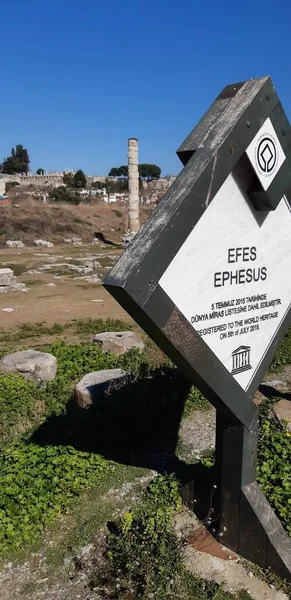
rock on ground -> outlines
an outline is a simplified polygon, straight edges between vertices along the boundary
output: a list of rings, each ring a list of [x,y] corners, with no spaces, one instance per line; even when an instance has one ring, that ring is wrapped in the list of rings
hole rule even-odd
[[[95,401],[107,390],[112,386],[121,385],[126,382],[127,374],[123,369],[108,369],[90,373],[86,375],[76,384],[75,391],[75,398],[77,405],[83,408],[90,405]]]
[[[8,286],[13,284],[16,283],[16,278],[13,273],[13,270],[9,268],[1,268],[0,271],[0,286]]]
[[[104,352],[111,352],[117,355],[123,354],[127,351],[133,348],[136,348],[141,351],[144,349],[144,344],[139,335],[131,331],[125,331],[121,332],[106,332],[95,335],[94,339],[93,341],[99,345]]]
[[[57,360],[52,354],[31,350],[27,350],[25,351],[21,351],[4,356],[0,362],[0,370],[2,373],[13,372],[19,373],[29,379],[39,382],[47,382],[53,380],[57,372]]]
[[[52,247],[55,245],[51,242],[40,239],[38,240],[34,240],[34,245],[44,247]]]
[[[283,422],[285,422],[286,426],[286,430],[291,433],[291,401],[289,400],[283,399],[279,401],[272,407],[272,410],[274,414],[278,421]]]
[[[20,291],[24,291],[24,292],[28,291],[24,283],[14,283],[10,285],[1,286],[0,284],[0,293],[6,293],[12,291],[10,292]]]
[[[199,459],[206,451],[215,449],[215,435],[216,413],[215,409],[213,408],[204,412],[202,411],[195,411],[187,418],[182,420],[179,432],[179,437],[181,441],[181,447],[179,453],[179,457],[183,460],[186,456],[188,460]]]
[[[81,247],[82,243],[82,239],[80,238],[75,237],[71,238],[64,239],[65,244],[80,245]]]
[[[19,240],[8,240],[7,242],[6,240],[6,245],[10,247],[23,248],[25,246],[23,242]]]
[[[268,584],[257,577],[252,573],[239,560],[226,560],[218,557],[212,554],[209,547],[203,552],[199,551],[195,546],[191,544],[191,533],[194,533],[201,525],[193,513],[184,508],[182,512],[175,517],[174,527],[178,536],[184,540],[183,561],[187,570],[192,573],[206,580],[213,580],[224,587],[228,591],[235,593],[241,590],[247,590],[253,600],[288,600],[287,595],[281,591],[271,588]]]

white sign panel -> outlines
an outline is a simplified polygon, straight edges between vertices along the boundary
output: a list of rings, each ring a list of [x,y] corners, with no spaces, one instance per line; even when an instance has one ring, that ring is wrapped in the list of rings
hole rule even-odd
[[[286,158],[271,121],[268,117],[246,150],[246,152],[252,165],[263,188],[266,191],[272,182]]]
[[[247,389],[290,306],[291,290],[290,258],[291,254],[291,212],[288,200],[283,197],[275,211],[266,212],[256,211],[246,194],[241,190],[232,174],[230,174],[160,279],[159,284],[203,339],[237,381],[243,389]]]

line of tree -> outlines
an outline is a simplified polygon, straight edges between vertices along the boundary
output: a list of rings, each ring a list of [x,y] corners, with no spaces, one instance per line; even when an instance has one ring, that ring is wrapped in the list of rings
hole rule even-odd
[[[11,149],[11,155],[4,159],[0,167],[0,172],[11,175],[16,174],[29,173],[29,168],[30,160],[27,149],[25,149],[22,145],[18,144],[16,147]]]
[[[150,181],[159,179],[161,175],[161,169],[157,165],[151,164],[139,164],[138,168],[139,172],[139,176],[141,180]],[[109,177],[113,177],[128,178],[128,166],[124,165],[123,166],[111,168],[108,175]]]
[[[63,183],[68,187],[74,189],[82,189],[86,188],[87,183],[85,173],[81,170],[79,170],[74,174],[70,172],[64,174],[63,179]]]

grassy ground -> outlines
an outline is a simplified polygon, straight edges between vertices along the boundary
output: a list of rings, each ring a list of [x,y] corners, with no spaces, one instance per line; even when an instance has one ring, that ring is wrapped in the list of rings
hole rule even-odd
[[[99,347],[88,341],[93,332],[122,329],[129,326],[119,321],[82,320],[50,327],[29,325],[1,334],[2,353],[19,344],[25,347],[36,346],[55,355],[58,361],[58,376],[44,389],[16,375],[0,375],[0,442],[2,446],[0,461],[0,547],[3,558],[25,561],[38,552],[40,561],[46,561],[45,574],[52,586],[62,576],[65,557],[74,555],[80,547],[92,542],[97,544],[105,523],[111,520],[116,521],[116,532],[120,530],[119,518],[131,502],[135,504],[148,480],[153,476],[152,469],[159,470],[159,457],[167,455],[167,471],[176,473],[182,482],[189,477],[189,466],[176,458],[179,422],[197,409],[208,410],[208,402],[184,378],[149,340],[142,355],[132,351],[120,357],[102,353]],[[259,477],[262,487],[288,529],[290,520],[288,512],[291,454],[291,442],[284,429],[270,423],[267,412],[263,414],[259,453]],[[72,393],[75,381],[90,371],[119,366],[132,374],[124,387],[112,389],[87,411],[77,410],[72,402]],[[234,597],[215,586],[205,586],[203,581],[182,574],[177,562],[177,588],[173,587],[173,596],[159,596],[163,598],[173,597],[188,600],[228,600]],[[135,590],[133,595],[114,589],[104,595],[109,583],[104,583],[103,598],[131,600],[150,597],[139,585],[136,572],[125,570],[122,576]],[[148,532],[152,517],[141,507],[123,526],[123,534],[132,532],[132,519],[143,517],[135,535],[146,536],[150,556],[156,525]],[[274,372],[291,362],[290,331],[277,353],[270,372]],[[30,564],[35,573],[23,584],[22,597],[35,598],[35,574],[41,567]],[[163,504],[167,488],[161,484],[156,501],[156,514],[166,509]],[[105,562],[114,581],[120,568],[120,555],[115,562]],[[56,339],[69,333],[75,336],[78,344],[66,343]],[[100,587],[97,570],[92,570],[92,586]],[[163,562],[160,542],[156,547],[157,560]],[[120,550],[125,552],[129,541],[126,537]],[[42,347],[40,341],[44,336],[49,343]],[[249,597],[243,592],[238,598],[245,600]]]

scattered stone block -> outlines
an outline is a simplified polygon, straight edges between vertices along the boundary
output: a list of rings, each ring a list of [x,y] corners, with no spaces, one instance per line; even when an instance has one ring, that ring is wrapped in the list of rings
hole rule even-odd
[[[55,245],[51,242],[40,239],[38,240],[34,240],[34,245],[44,247],[52,247]]]
[[[6,245],[10,247],[22,248],[25,247],[24,243],[22,241],[18,240],[8,240],[7,242],[6,240]]]
[[[93,267],[91,266],[81,266],[70,264],[68,265],[67,265],[70,269],[78,273],[85,275],[93,272]]]
[[[82,246],[82,239],[80,238],[72,237],[74,238],[70,238],[64,239],[64,242],[67,244],[77,245]]]
[[[27,289],[24,283],[17,283],[17,279],[14,275],[12,269],[6,268],[2,268],[4,269],[0,269],[0,293],[6,293],[10,291],[27,291]]]
[[[52,354],[31,350],[25,350],[4,356],[0,362],[0,370],[2,373],[11,372],[16,372],[21,374],[28,379],[38,382],[47,382],[53,380],[57,372],[57,360]]]
[[[127,373],[121,369],[107,369],[104,370],[93,372],[86,375],[76,384],[75,391],[75,399],[78,406],[85,408],[93,403],[103,395],[104,391],[108,390],[112,386],[119,384],[123,385],[126,381]]]
[[[91,275],[93,276],[87,276],[82,278],[83,281],[87,283],[94,284],[99,284],[101,283],[101,279],[96,275]]]
[[[124,331],[122,332],[106,332],[95,335],[94,339],[93,341],[99,345],[104,352],[111,352],[117,355],[123,354],[129,350],[133,348],[137,348],[141,352],[144,348],[144,344],[142,340],[139,335],[131,331]]]
[[[12,284],[16,283],[16,278],[13,273],[13,270],[9,268],[4,268],[0,269],[0,286],[8,286]]]
[[[287,422],[286,424],[286,428],[289,433],[291,433],[291,401],[289,400],[281,399],[283,400],[278,401],[272,408],[273,413],[278,421],[283,422]]]
[[[16,283],[9,286],[7,291],[27,291],[28,289],[24,283]]]

